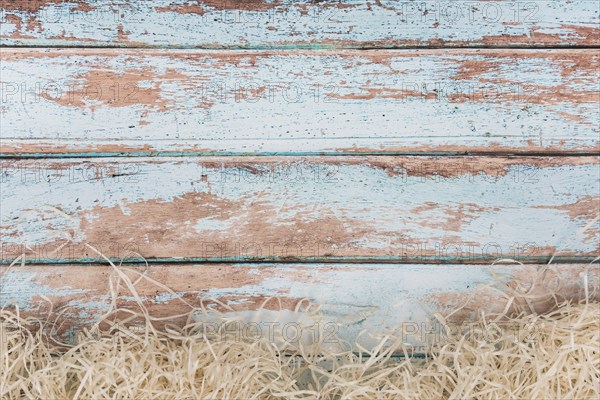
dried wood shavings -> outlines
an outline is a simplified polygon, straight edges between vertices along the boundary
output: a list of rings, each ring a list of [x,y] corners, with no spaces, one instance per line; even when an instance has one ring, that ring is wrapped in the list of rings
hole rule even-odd
[[[600,399],[600,303],[576,304],[565,303],[553,312],[543,315],[525,315],[509,319],[511,330],[498,329],[493,340],[476,332],[445,343],[423,359],[411,357],[397,358],[393,350],[401,349],[400,342],[388,337],[378,346],[362,354],[330,351],[325,347],[300,348],[293,352],[283,352],[266,340],[245,341],[199,331],[195,323],[181,328],[170,327],[160,332],[152,330],[129,330],[123,325],[102,330],[97,327],[79,334],[76,344],[68,345],[52,343],[36,321],[20,317],[18,311],[1,310],[0,345],[1,366],[0,399],[44,398],[48,399],[383,399]],[[485,327],[489,322],[482,319],[476,326]]]
[[[586,298],[579,303],[563,302],[552,311],[541,314],[534,312],[517,314],[483,315],[468,330],[445,336],[445,341],[433,346],[424,358],[410,357],[403,343],[401,332],[383,338],[377,346],[357,352],[334,350],[330,347],[317,344],[282,347],[266,339],[244,340],[244,335],[224,335],[202,329],[202,322],[190,316],[185,326],[165,325],[158,331],[152,322],[165,320],[150,315],[135,290],[136,281],[111,263],[114,272],[110,289],[115,297],[119,287],[126,287],[137,300],[140,311],[118,309],[114,300],[110,310],[97,325],[78,334],[75,343],[60,343],[47,332],[52,331],[51,322],[22,317],[17,307],[1,309],[0,314],[0,399],[311,399],[600,399],[600,303],[590,301],[586,287]],[[146,321],[146,325],[127,325],[133,319]],[[126,315],[125,319],[116,321],[114,315]],[[448,318],[437,316],[443,326]]]

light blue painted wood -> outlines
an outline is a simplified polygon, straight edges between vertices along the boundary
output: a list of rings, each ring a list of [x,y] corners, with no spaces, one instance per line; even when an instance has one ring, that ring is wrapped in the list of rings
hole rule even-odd
[[[1,44],[11,46],[73,46],[247,48],[255,49],[276,48],[284,49],[305,48],[315,49],[336,48],[379,48],[429,46],[505,47],[510,46],[597,46],[600,40],[599,11],[595,0],[556,1],[552,0],[528,0],[524,1],[484,0],[463,2],[451,0],[381,0],[371,1],[349,0],[328,0],[316,2],[289,0],[235,0],[97,0],[91,1],[11,0],[2,2],[3,23],[0,27]]]
[[[304,328],[303,340],[314,340],[320,337],[309,333],[334,333],[341,339],[371,345],[384,335],[405,328],[407,342],[418,353],[426,350],[419,347],[432,340],[432,333],[441,331],[442,326],[433,314],[446,315],[464,305],[460,318],[448,318],[447,323],[458,332],[461,326],[466,329],[469,323],[481,313],[489,314],[503,311],[507,299],[498,295],[498,291],[509,292],[517,296],[527,291],[529,306],[540,312],[555,303],[554,297],[577,299],[585,298],[586,287],[590,299],[597,299],[600,293],[600,270],[597,265],[565,264],[539,265],[437,265],[343,264],[242,264],[152,265],[148,267],[123,267],[123,271],[134,281],[140,273],[169,287],[170,291],[142,280],[135,288],[151,315],[179,315],[190,311],[190,306],[199,307],[201,300],[212,313],[209,317],[197,312],[196,319],[218,327],[218,317],[239,321],[242,326],[259,325],[266,339],[269,325],[280,330],[288,324]],[[59,317],[61,332],[49,332],[64,339],[83,327],[89,326],[108,310],[111,300],[108,279],[113,270],[110,266],[91,265],[87,266],[66,265],[62,266],[16,266],[0,275],[0,308],[18,305],[23,315],[40,317],[51,321]],[[122,286],[117,305],[137,309],[134,298]],[[293,310],[302,299],[320,307],[318,311],[306,312],[306,301],[298,313]],[[535,281],[535,290],[514,284]],[[48,300],[54,304],[54,314],[48,315]],[[218,308],[215,300],[226,306]],[[519,300],[512,304],[518,310]],[[370,335],[360,334],[366,328]]]
[[[31,262],[93,261],[99,258],[84,247],[87,242],[100,246],[107,257],[191,261],[329,261],[436,262],[445,263],[485,262],[500,258],[515,258],[530,262],[544,262],[554,255],[560,260],[586,261],[600,253],[598,213],[600,182],[598,157],[430,157],[325,157],[313,158],[223,157],[219,158],[150,158],[80,159],[3,161],[1,238],[5,263],[25,252]]]
[[[287,52],[221,52],[160,50],[30,49],[3,50],[1,94],[2,106],[0,153],[4,155],[77,154],[134,154],[172,155],[185,154],[291,154],[304,155],[365,153],[374,154],[547,153],[600,154],[597,117],[600,71],[600,55],[592,50],[438,50]]]

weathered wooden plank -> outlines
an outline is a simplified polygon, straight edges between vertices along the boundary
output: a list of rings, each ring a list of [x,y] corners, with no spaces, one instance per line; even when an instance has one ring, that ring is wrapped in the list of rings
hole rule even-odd
[[[6,155],[23,156],[63,153],[102,155],[141,154],[273,154],[422,153],[502,153],[587,152],[600,153],[598,114],[600,67],[600,54],[593,50],[530,51],[526,50],[438,50],[302,52],[220,52],[164,50],[2,49],[2,83],[1,152]]]
[[[379,0],[371,1],[347,0],[328,0],[313,2],[289,0],[48,0],[1,0],[3,21],[0,36],[4,45],[19,46],[80,46],[246,48],[276,47],[281,48],[356,48],[424,46],[597,46],[600,41],[599,11],[595,0],[572,0],[568,1],[538,0],[515,1],[499,0],[460,1],[450,0]]]
[[[335,333],[349,342],[375,340],[396,328],[405,327],[407,332],[406,342],[418,346],[431,339],[441,327],[432,314],[447,315],[458,308],[464,307],[447,320],[454,328],[465,326],[482,313],[502,312],[510,296],[515,298],[512,309],[542,312],[563,299],[585,299],[585,287],[590,299],[597,299],[600,294],[600,270],[597,265],[485,265],[445,265],[271,264],[206,264],[201,265],[158,265],[130,267],[120,269],[135,285],[135,290],[152,316],[156,318],[171,317],[172,324],[184,324],[187,319],[174,317],[189,312],[196,306],[196,319],[209,322],[216,321],[200,313],[201,303],[209,310],[229,319],[237,319],[252,339],[257,333],[282,332],[289,326],[302,326],[307,339],[316,338],[309,333]],[[0,307],[19,306],[21,315],[39,317],[52,322],[56,320],[56,335],[64,337],[74,333],[70,328],[78,329],[91,324],[109,309],[111,301],[110,281],[116,288],[117,275],[109,265],[69,266],[16,266],[9,270],[0,267]],[[126,284],[122,284],[117,294],[116,306],[134,311],[140,310]],[[306,312],[306,302],[299,312],[293,312],[303,299],[321,307],[318,312]],[[367,330],[372,336],[360,335],[361,330]],[[158,321],[155,325],[160,326],[166,321]],[[140,319],[129,322],[134,326]],[[523,301],[522,296],[527,295],[528,301]]]
[[[485,262],[507,257],[532,262],[546,262],[554,254],[557,260],[587,261],[600,253],[599,232],[600,170],[599,157],[354,157],[280,157],[126,158],[43,160],[8,160],[2,162],[1,223],[2,259],[7,262],[25,252],[31,262],[100,261],[83,243],[94,243],[107,257],[139,259],[140,255],[152,260],[231,261],[316,261],[455,262]]]

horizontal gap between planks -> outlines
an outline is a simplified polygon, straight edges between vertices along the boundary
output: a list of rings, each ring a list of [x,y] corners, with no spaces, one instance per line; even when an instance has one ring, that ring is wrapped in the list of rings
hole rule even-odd
[[[253,257],[216,258],[175,257],[163,258],[108,258],[113,264],[126,265],[145,264],[154,265],[175,264],[179,265],[200,264],[252,264],[256,265],[277,263],[282,264],[385,264],[405,265],[434,264],[450,265],[454,264],[479,266],[484,265],[488,266],[495,262],[499,265],[506,265],[506,263],[498,263],[499,258],[485,257],[440,257],[434,256],[428,257],[424,256],[411,259],[406,257],[382,256],[371,256],[367,257],[320,257],[307,258],[285,257],[275,257],[258,259]],[[572,264],[589,264],[593,263],[600,264],[600,257],[588,256],[527,256],[529,257],[507,258],[502,259],[525,264]],[[41,259],[29,260],[25,258],[25,265],[29,266],[44,265],[69,265],[108,264],[107,259],[90,257],[77,259]],[[11,265],[12,261],[6,263],[3,259],[0,263],[0,267],[6,267]],[[15,265],[22,264],[20,259]]]
[[[46,49],[50,50],[55,49],[103,49],[126,50],[198,50],[221,51],[250,51],[287,50],[291,51],[298,50],[351,50],[360,51],[383,50],[438,50],[469,49],[473,50],[484,49],[494,50],[499,49],[511,50],[509,49],[554,50],[583,49],[600,49],[600,42],[599,43],[588,45],[533,45],[529,44],[519,45],[500,45],[496,46],[484,45],[441,45],[437,46],[433,45],[399,46],[350,46],[320,45],[316,44],[310,45],[278,46],[234,46],[228,47],[220,46],[216,47],[206,46],[159,46],[153,45],[143,46],[94,45],[79,46],[57,45],[46,46],[38,45],[12,45],[0,44],[0,49]]]
[[[182,157],[242,157],[320,157],[326,156],[343,157],[388,156],[421,157],[460,157],[469,156],[492,157],[587,157],[600,156],[600,152],[573,151],[555,152],[529,152],[525,151],[497,152],[473,152],[469,151],[461,152],[386,152],[311,152],[261,152],[257,153],[237,152],[183,152],[165,151],[163,152],[88,152],[66,153],[0,153],[0,159],[9,160],[49,159],[107,158],[122,157],[122,158],[167,157],[177,158]]]

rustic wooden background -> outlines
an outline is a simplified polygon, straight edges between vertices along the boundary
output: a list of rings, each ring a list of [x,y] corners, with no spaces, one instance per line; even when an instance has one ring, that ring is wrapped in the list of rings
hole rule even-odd
[[[5,266],[24,253],[27,265],[2,270],[1,305],[18,304],[25,314],[42,315],[49,311],[48,299],[76,324],[91,322],[108,307],[109,266],[86,242],[114,261],[124,260],[175,291],[140,282],[138,286],[147,304],[159,315],[177,314],[185,308],[181,299],[195,305],[215,298],[224,304],[216,307],[233,313],[256,309],[274,295],[283,301],[266,303],[266,309],[293,309],[303,297],[321,304],[325,320],[335,322],[343,335],[352,339],[364,328],[379,332],[404,321],[427,321],[429,311],[449,310],[470,301],[463,314],[496,310],[502,302],[483,286],[534,277],[552,259],[551,270],[537,283],[538,306],[546,305],[551,290],[567,297],[582,295],[585,282],[597,294],[599,278],[597,266],[588,265],[600,252],[600,6],[596,0],[375,1],[206,0],[2,0],[0,129],[2,262]],[[521,264],[488,265],[496,259],[517,259]],[[122,306],[132,303],[123,292]]]

